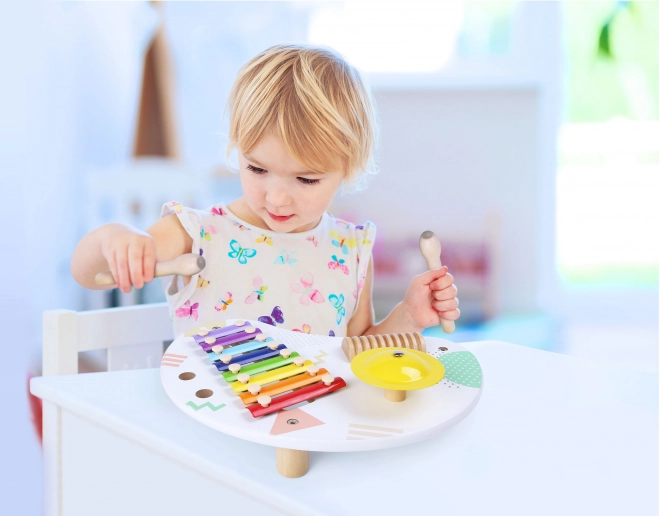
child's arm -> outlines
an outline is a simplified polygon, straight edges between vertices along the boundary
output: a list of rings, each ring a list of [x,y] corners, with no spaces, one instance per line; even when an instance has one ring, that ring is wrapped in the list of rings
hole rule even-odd
[[[170,215],[160,219],[145,231],[123,224],[113,223],[102,226],[88,233],[78,244],[73,254],[70,267],[74,278],[83,287],[94,290],[103,290],[115,287],[97,286],[94,279],[98,272],[110,271],[116,280],[119,288],[125,292],[130,292],[132,285],[139,289],[146,283],[152,281],[156,262],[171,260],[183,254],[191,252],[192,246],[192,239],[183,228],[176,215]]]
[[[453,283],[453,277],[447,273],[447,268],[434,269],[419,275],[414,278],[409,286],[402,302],[395,306],[387,317],[375,325],[372,301],[373,267],[370,260],[365,281],[356,311],[347,326],[347,336],[352,336],[414,332],[419,332],[428,327],[440,324],[440,319],[455,320],[459,317],[457,290]]]

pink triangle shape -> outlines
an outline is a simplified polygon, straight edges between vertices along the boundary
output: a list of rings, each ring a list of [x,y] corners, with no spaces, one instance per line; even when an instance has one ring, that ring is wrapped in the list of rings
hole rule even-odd
[[[281,410],[277,415],[269,435],[277,435],[296,431],[308,428],[325,424],[324,422],[312,416],[300,409],[293,409],[289,410]],[[287,421],[295,418],[299,422],[296,424],[289,424]]]

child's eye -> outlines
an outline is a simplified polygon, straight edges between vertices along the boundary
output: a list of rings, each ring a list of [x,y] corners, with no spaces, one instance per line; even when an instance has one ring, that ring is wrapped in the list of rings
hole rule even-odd
[[[266,170],[261,168],[255,167],[252,165],[248,164],[246,168],[251,171],[252,171],[257,174],[261,174],[266,172]]]
[[[319,183],[321,181],[318,179],[310,179],[302,177],[298,177],[297,179],[304,184],[306,184],[310,185]]]

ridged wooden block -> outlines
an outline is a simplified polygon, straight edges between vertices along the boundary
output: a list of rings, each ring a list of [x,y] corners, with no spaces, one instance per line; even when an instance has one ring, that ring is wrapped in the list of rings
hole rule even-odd
[[[413,333],[391,334],[362,336],[358,337],[345,337],[342,341],[342,349],[349,362],[358,354],[369,349],[393,347],[398,347],[418,350],[426,353],[426,345],[423,336],[418,332]]]

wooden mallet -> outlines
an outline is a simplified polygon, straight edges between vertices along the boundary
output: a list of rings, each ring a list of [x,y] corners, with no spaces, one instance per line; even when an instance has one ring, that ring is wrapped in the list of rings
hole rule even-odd
[[[427,266],[429,270],[441,268],[442,267],[440,258],[441,250],[440,242],[437,236],[431,231],[424,231],[420,237],[420,250],[427,263]],[[441,325],[444,332],[448,334],[453,332],[455,329],[454,321],[443,319],[441,319]]]
[[[180,256],[173,260],[156,263],[155,267],[154,278],[173,275],[188,276],[192,276],[198,273],[205,268],[205,260],[202,256],[192,253],[188,253]],[[116,285],[116,282],[111,272],[98,273],[95,277],[95,281],[97,285],[104,286]]]

